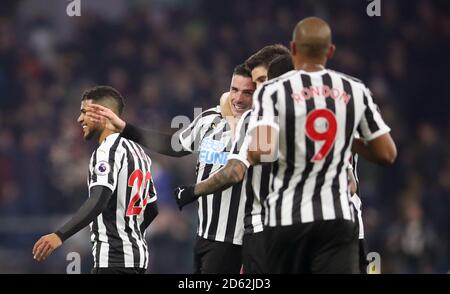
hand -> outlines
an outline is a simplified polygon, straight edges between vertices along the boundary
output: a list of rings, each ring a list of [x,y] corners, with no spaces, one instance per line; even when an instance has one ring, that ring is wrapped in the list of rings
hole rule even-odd
[[[221,114],[223,118],[233,117],[233,114],[231,110],[231,97],[230,92],[227,92],[221,95],[220,102]]]
[[[98,104],[90,104],[86,106],[86,116],[90,118],[94,123],[98,123],[105,124],[106,128],[113,132],[122,132],[125,127],[126,123],[119,117],[110,109]]]
[[[192,185],[190,186],[181,186],[175,189],[174,192],[175,199],[178,206],[180,210],[181,211],[184,206],[195,201],[199,196],[196,196],[194,192],[194,187],[196,187]]]
[[[54,233],[53,233],[41,237],[35,244],[33,248],[32,252],[34,259],[40,262],[40,261],[44,261],[54,250],[61,246],[62,242],[60,238]]]

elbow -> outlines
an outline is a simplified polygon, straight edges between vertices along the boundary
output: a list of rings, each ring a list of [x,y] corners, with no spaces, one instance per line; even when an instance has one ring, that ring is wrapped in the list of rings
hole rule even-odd
[[[396,160],[397,156],[397,151],[395,147],[395,146],[392,148],[391,148],[385,152],[384,153],[381,157],[379,163],[384,166],[389,166],[394,164]]]
[[[230,174],[230,179],[229,177],[230,183],[230,184],[234,185],[242,181],[244,177],[244,173],[241,173],[239,170],[235,169],[234,168]]]

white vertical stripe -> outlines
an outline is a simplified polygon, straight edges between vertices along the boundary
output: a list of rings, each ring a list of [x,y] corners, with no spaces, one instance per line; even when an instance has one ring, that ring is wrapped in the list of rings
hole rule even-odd
[[[101,213],[97,218],[98,228],[99,239],[100,251],[98,265],[100,267],[109,267],[108,262],[109,248],[108,239],[106,233],[106,228],[103,221],[103,217]]]
[[[213,201],[213,194],[209,194],[211,195],[204,196],[202,197],[206,197],[207,201],[207,206],[206,208],[208,213],[207,216],[207,224],[204,232],[203,233],[203,237],[207,239],[208,235],[209,228],[211,224]]]
[[[238,243],[242,244],[242,241],[244,233],[244,223],[245,209],[246,189],[246,181],[245,178],[242,184],[242,188],[240,196],[238,210],[237,219],[232,221],[236,221],[236,225],[233,239],[234,243]]]
[[[217,227],[216,238],[214,238],[218,241],[224,241],[225,239],[227,225],[229,220],[228,218],[230,211],[231,198],[233,186],[221,192],[222,197],[221,195],[220,208],[219,215]],[[233,221],[235,220],[230,220]]]

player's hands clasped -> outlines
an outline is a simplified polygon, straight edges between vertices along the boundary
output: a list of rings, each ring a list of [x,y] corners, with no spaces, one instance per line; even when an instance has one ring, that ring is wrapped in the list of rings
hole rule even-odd
[[[32,251],[33,257],[36,260],[40,262],[40,261],[44,261],[47,257],[51,255],[54,250],[61,246],[62,242],[60,238],[54,233],[53,233],[41,237],[35,244]]]
[[[101,105],[95,104],[90,104],[86,106],[86,116],[88,117],[95,123],[105,124],[106,128],[114,132],[122,132],[125,127],[126,122],[116,115],[112,110]]]
[[[199,197],[194,194],[194,186],[190,185],[192,186],[181,186],[175,189],[174,192],[175,199],[178,206],[180,210],[186,205],[195,201],[195,200]]]

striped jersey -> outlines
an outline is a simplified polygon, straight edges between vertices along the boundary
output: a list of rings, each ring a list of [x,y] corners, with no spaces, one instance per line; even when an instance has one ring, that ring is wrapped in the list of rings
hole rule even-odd
[[[352,195],[351,195],[350,199],[355,211],[358,221],[359,239],[364,239],[364,227],[362,215],[362,202],[360,198],[360,192],[359,179],[357,174],[358,158],[358,154],[353,154],[351,158],[351,161],[349,167],[350,171],[352,172],[356,182],[356,193]],[[355,138],[359,138],[358,134]]]
[[[196,170],[196,183],[200,182],[210,177],[226,164],[231,146],[232,142],[230,127],[226,119],[222,117],[219,106],[205,111],[195,118],[193,122],[179,135],[180,142],[184,150],[190,152],[198,154]],[[203,238],[216,241],[225,242],[242,245],[243,229],[244,201],[241,197],[241,193],[243,188],[243,183],[241,182],[225,190],[208,195],[203,196],[198,199],[198,224],[197,235]]]
[[[236,135],[230,152],[229,159],[237,159],[246,165],[247,169],[243,184],[245,189],[242,196],[245,200],[244,229],[244,233],[247,234],[257,233],[263,231],[264,217],[264,208],[262,204],[266,198],[269,192],[269,184],[271,180],[271,175],[272,165],[270,164],[251,166],[247,158],[248,148],[248,139],[246,136],[252,111],[250,110],[243,114],[236,127]]]
[[[124,139],[116,133],[108,136],[92,154],[89,165],[88,188],[99,185],[107,187],[113,191],[111,198],[105,209],[90,225],[93,245],[94,267],[106,268],[104,267],[147,268],[148,262],[148,248],[145,238],[145,232],[141,231],[140,226],[144,220],[144,211],[147,205],[156,205],[157,198],[150,170],[151,160],[140,145],[130,140]]]
[[[307,223],[320,220],[344,219],[354,221],[354,214],[350,204],[347,175],[347,169],[351,155],[351,146],[357,129],[364,139],[370,141],[390,131],[389,127],[385,124],[369,91],[362,82],[346,75],[326,69],[317,72],[291,71],[278,78],[265,83],[254,94],[254,107],[249,128],[250,134],[258,125],[270,126],[278,131],[279,152],[277,161],[272,164],[278,167],[272,170],[273,175],[270,192],[265,202],[265,226],[284,226],[299,223]]]

